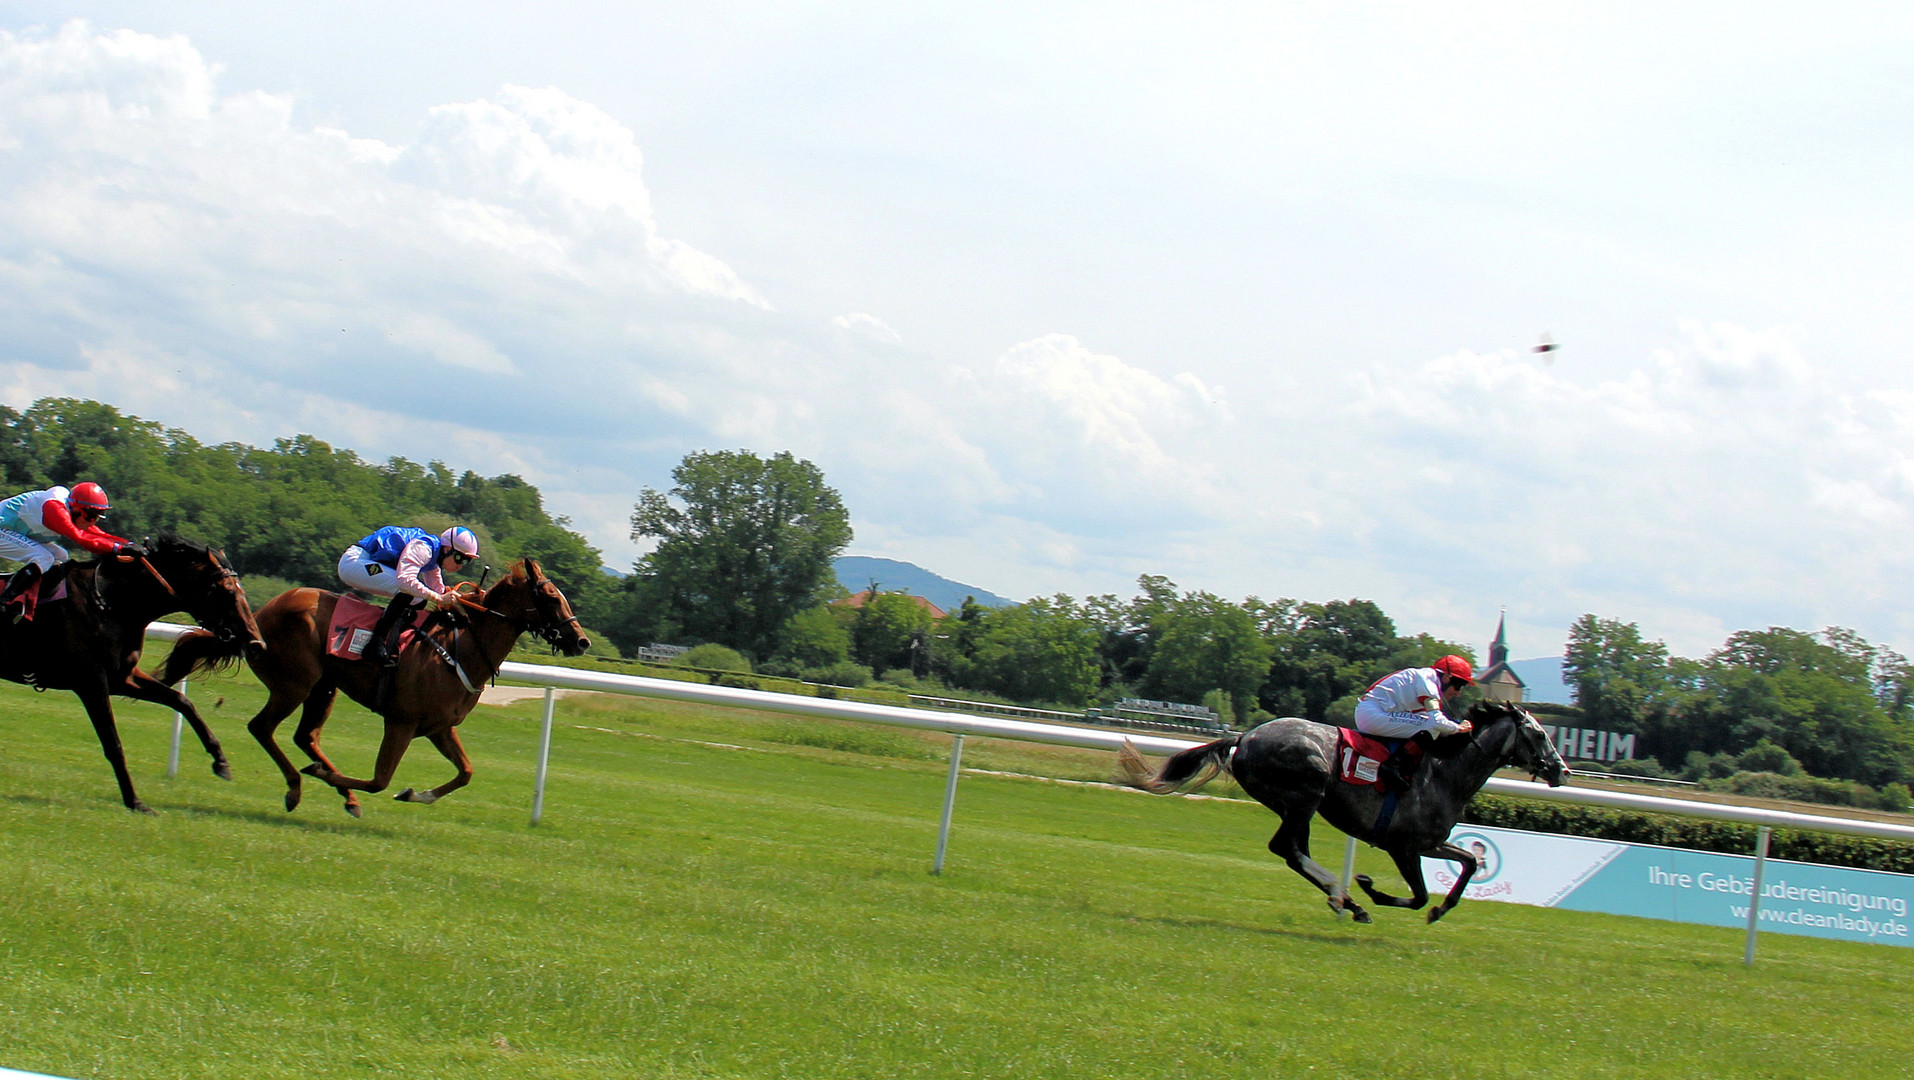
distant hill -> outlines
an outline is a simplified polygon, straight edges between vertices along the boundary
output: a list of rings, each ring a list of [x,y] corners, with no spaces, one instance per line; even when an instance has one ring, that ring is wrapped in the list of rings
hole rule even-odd
[[[967,597],[974,597],[978,603],[988,607],[1012,606],[1015,602],[983,589],[950,580],[910,563],[889,559],[859,556],[843,556],[834,561],[837,580],[853,593],[868,589],[874,579],[882,591],[903,591],[924,598],[950,614],[957,612]]]
[[[1562,676],[1563,657],[1558,656],[1509,661],[1509,667],[1526,683],[1525,700],[1561,704],[1573,704],[1572,695]]]

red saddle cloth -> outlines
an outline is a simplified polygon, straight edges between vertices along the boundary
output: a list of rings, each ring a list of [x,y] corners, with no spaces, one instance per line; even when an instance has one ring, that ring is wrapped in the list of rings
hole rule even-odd
[[[342,594],[337,603],[328,629],[327,648],[329,655],[348,660],[360,659],[364,648],[370,643],[374,628],[384,609],[349,594]],[[411,625],[415,628],[425,612],[422,608],[413,619]]]
[[[1380,765],[1391,755],[1391,743],[1348,728],[1339,728],[1339,739],[1337,749],[1337,770],[1339,779],[1347,783],[1382,788],[1384,784],[1377,778]],[[1410,743],[1407,753],[1419,757],[1421,753],[1421,745]]]

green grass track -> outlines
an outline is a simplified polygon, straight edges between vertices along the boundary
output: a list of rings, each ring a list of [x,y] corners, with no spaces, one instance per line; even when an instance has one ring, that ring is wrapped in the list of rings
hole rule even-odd
[[[243,728],[262,695],[244,675],[194,683],[235,765],[236,783],[215,780],[189,734],[178,779],[164,777],[170,713],[119,703],[135,780],[158,818],[124,812],[85,718],[72,695],[0,688],[0,1065],[78,1078],[589,1077],[1470,1077],[1855,1077],[1905,1069],[1914,951],[1764,934],[1757,966],[1743,967],[1739,932],[1474,902],[1431,928],[1416,913],[1380,911],[1371,927],[1336,921],[1314,892],[1262,849],[1276,819],[1252,804],[1165,798],[1009,776],[971,774],[962,779],[946,874],[930,876],[947,738],[626,698],[561,700],[544,823],[528,825],[539,703],[481,708],[463,729],[479,773],[470,787],[431,807],[368,797],[363,821],[345,816],[334,793],[309,785],[303,807],[284,813],[279,778]],[[969,739],[967,767],[1075,779],[1103,779],[1111,755]],[[328,731],[327,749],[347,772],[369,772],[377,723],[346,703]],[[394,787],[442,783],[451,766],[418,742]],[[1336,866],[1342,837],[1319,827],[1317,853]],[[1363,866],[1382,879],[1383,857],[1368,851]]]

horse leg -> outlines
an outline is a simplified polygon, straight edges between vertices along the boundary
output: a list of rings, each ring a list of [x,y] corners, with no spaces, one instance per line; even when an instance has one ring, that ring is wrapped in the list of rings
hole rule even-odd
[[[326,772],[337,773],[336,769],[323,752],[320,745],[320,733],[336,700],[336,686],[328,680],[314,687],[305,700],[300,721],[293,737],[294,742],[312,761],[323,767]],[[351,816],[360,817],[362,812],[355,792],[336,788],[344,798],[344,808]]]
[[[103,753],[115,772],[124,805],[135,812],[150,814],[156,813],[137,797],[131,781],[110,700],[105,679],[101,678],[98,682],[90,681],[75,689],[94,727]]]
[[[473,774],[470,761],[463,748],[455,728],[449,728],[428,737],[436,748],[457,767],[457,773],[453,779],[440,787],[417,793],[410,786],[395,796],[396,800],[430,804],[468,784]]]
[[[343,792],[351,790],[375,793],[382,791],[388,786],[416,731],[416,724],[388,720],[377,759],[374,778],[369,781],[347,777],[328,766],[316,762],[300,770]]]
[[[298,806],[302,797],[300,774],[276,741],[274,734],[277,728],[298,704],[301,698],[297,689],[281,685],[271,688],[268,703],[247,723],[249,732],[279,767],[286,782],[285,807],[289,813]]]
[[[1340,913],[1346,911],[1359,923],[1371,923],[1371,916],[1343,890],[1338,879],[1310,857],[1308,849],[1309,825],[1314,813],[1314,805],[1288,807],[1288,812],[1280,814],[1283,823],[1267,845],[1272,853],[1284,859],[1289,867],[1325,893],[1331,910]]]
[[[136,668],[128,676],[119,692],[124,696],[161,705],[170,708],[184,717],[213,760],[212,771],[221,779],[232,780],[231,768],[220,744],[189,699],[170,686]]]
[[[1469,882],[1479,867],[1479,861],[1473,853],[1448,842],[1444,842],[1424,853],[1428,857],[1440,858],[1460,864],[1461,868],[1456,881],[1442,902],[1430,909],[1426,920],[1431,923],[1437,921],[1458,904]],[[1421,887],[1420,863],[1418,858],[1416,862],[1416,882],[1419,892]]]
[[[1412,910],[1420,909],[1427,903],[1428,894],[1420,862],[1420,856],[1412,852],[1390,849],[1389,853],[1404,881],[1412,889],[1412,896],[1405,899],[1380,892],[1373,887],[1373,880],[1367,875],[1357,875],[1355,881],[1372,900],[1381,905],[1408,908]]]

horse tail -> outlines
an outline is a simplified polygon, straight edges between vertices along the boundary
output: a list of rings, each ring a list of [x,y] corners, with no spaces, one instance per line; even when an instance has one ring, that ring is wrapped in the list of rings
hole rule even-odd
[[[1167,760],[1161,768],[1153,774],[1147,762],[1130,741],[1125,739],[1118,755],[1119,774],[1118,781],[1156,794],[1165,794],[1185,787],[1187,791],[1196,791],[1218,775],[1229,772],[1230,759],[1240,739],[1241,735],[1232,735],[1226,738],[1177,753]],[[1192,776],[1198,777],[1189,783]]]
[[[245,641],[222,642],[213,632],[196,628],[179,637],[155,678],[170,687],[191,675],[230,669],[238,663],[244,650]]]

